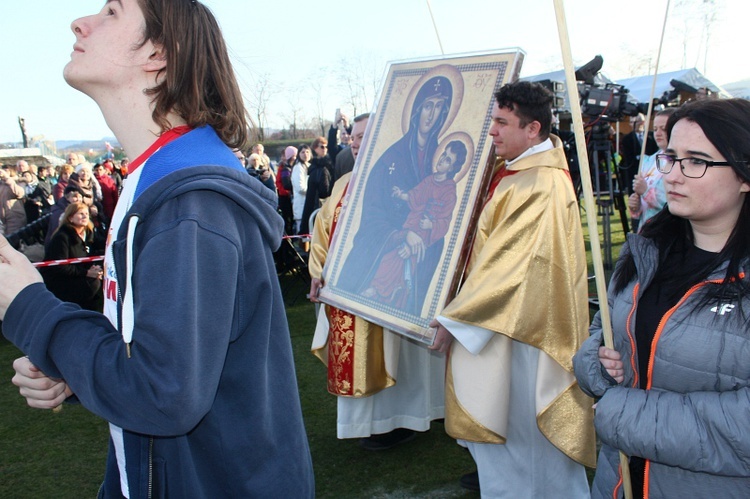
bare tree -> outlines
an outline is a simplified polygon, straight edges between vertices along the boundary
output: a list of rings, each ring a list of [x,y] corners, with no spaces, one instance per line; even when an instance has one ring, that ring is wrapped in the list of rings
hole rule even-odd
[[[326,100],[325,91],[327,78],[324,76],[328,73],[326,68],[322,68],[320,72],[320,77],[310,79],[308,82],[308,87],[313,96],[313,100],[315,104],[316,113],[315,120],[316,125],[315,128],[319,128],[322,136],[326,136],[326,128],[331,122],[324,117],[326,114]]]
[[[304,121],[304,109],[302,103],[302,96],[300,87],[294,88],[287,88],[285,92],[286,96],[286,102],[288,106],[287,112],[282,115],[287,124],[288,132],[288,138],[295,139],[302,138],[302,134],[300,128],[305,128]]]
[[[358,54],[356,56],[340,59],[336,73],[338,89],[346,96],[345,103],[352,107],[354,115],[369,111],[374,102],[375,97],[381,85],[383,74],[384,64],[377,61],[372,55]]]
[[[265,73],[257,76],[251,89],[250,105],[251,113],[254,119],[256,127],[255,136],[255,141],[262,142],[265,140],[265,132],[268,122],[267,110],[269,101],[276,94],[280,92],[279,87],[272,82],[268,73]]]

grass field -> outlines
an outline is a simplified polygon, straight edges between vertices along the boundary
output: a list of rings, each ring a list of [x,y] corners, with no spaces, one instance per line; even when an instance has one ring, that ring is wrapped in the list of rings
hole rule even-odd
[[[326,393],[325,368],[309,351],[314,327],[314,308],[304,297],[304,291],[300,281],[286,283],[287,311],[303,410],[315,471],[317,496],[324,498],[475,498],[480,495],[460,489],[457,481],[461,475],[475,469],[470,455],[445,434],[442,424],[434,422],[430,432],[421,434],[412,442],[385,452],[374,453],[361,450],[354,441],[336,439],[336,398]],[[0,498],[70,498],[95,497],[103,475],[108,435],[107,424],[80,406],[67,405],[60,414],[28,408],[10,381],[13,374],[12,361],[21,353],[4,339],[0,338]],[[619,221],[613,216],[613,252],[615,259],[624,236]]]
[[[287,293],[290,298],[299,297],[295,304],[287,307],[304,416],[315,469],[317,497],[326,498],[384,497],[443,497],[470,498],[479,496],[459,488],[457,479],[462,474],[473,470],[471,456],[445,434],[442,424],[433,422],[433,428],[402,447],[379,453],[364,451],[352,440],[338,440],[335,435],[336,401],[326,390],[325,366],[309,353],[314,325],[314,308],[304,297],[304,291],[298,286]],[[10,381],[13,374],[12,361],[21,353],[6,340],[0,339],[0,497],[5,499],[16,498],[70,498],[95,497],[103,475],[108,435],[107,424],[80,406],[69,404],[59,413],[28,408]]]

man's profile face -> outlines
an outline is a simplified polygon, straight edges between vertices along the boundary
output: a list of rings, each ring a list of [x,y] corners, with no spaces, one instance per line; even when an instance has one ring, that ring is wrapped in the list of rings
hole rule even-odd
[[[352,141],[351,144],[351,150],[354,158],[356,159],[358,155],[362,142],[369,118],[364,119],[354,123],[351,134]]]
[[[99,95],[104,90],[111,90],[120,85],[123,89],[136,84],[137,79],[146,76],[142,68],[150,62],[150,57],[154,52],[155,46],[150,40],[141,45],[144,33],[145,19],[138,0],[107,1],[98,13],[74,20],[71,26],[75,39],[70,60],[64,68],[63,75],[69,85],[89,95]]]
[[[520,127],[520,118],[509,108],[500,108],[496,101],[492,111],[492,121],[489,133],[495,146],[495,151],[497,155],[509,161],[514,160],[533,145],[533,140],[535,136],[529,129],[529,123],[524,127]]]
[[[445,97],[433,97],[425,100],[421,107],[419,119],[419,133],[426,136],[437,122],[445,105]]]

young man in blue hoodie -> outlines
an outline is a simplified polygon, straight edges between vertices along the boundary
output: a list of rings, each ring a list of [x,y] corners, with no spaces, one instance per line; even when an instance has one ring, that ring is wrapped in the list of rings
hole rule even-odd
[[[312,497],[314,493],[312,466],[300,408],[287,323],[272,257],[281,240],[283,222],[276,212],[276,196],[246,173],[229,148],[242,146],[247,128],[242,100],[218,25],[209,10],[196,0],[109,0],[99,13],[72,22],[76,43],[63,75],[69,84],[96,100],[108,124],[133,161],[108,233],[104,281],[106,303],[103,316],[58,300],[45,289],[36,270],[2,238],[0,248],[0,315],[5,335],[29,357],[16,360],[14,380],[32,407],[53,408],[74,395],[85,407],[110,422],[110,452],[101,497]]]

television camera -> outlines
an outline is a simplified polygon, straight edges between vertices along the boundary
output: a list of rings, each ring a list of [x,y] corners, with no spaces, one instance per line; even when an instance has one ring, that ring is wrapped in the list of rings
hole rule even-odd
[[[601,55],[597,55],[590,61],[581,67],[575,72],[580,100],[582,114],[589,117],[597,117],[601,120],[609,122],[617,122],[625,116],[635,116],[646,111],[648,105],[634,103],[628,100],[629,90],[622,85],[612,83],[598,84],[594,80],[603,65],[603,59]]]

